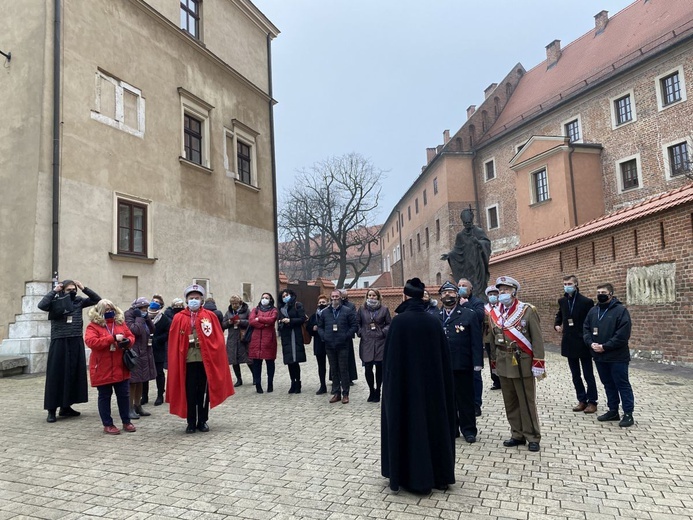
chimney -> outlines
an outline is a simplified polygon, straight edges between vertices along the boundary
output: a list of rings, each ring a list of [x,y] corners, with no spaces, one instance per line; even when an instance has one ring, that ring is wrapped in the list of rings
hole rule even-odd
[[[496,83],[491,83],[484,91],[485,99],[489,97],[493,91],[494,91],[498,84]]]
[[[448,143],[450,140],[450,131],[451,130],[447,129],[443,132],[443,143],[444,145]]]
[[[595,35],[602,33],[605,29],[608,23],[609,19],[608,15],[608,11],[603,10],[596,15],[595,16],[595,28],[596,30]]]
[[[467,111],[467,120],[469,120],[476,110],[476,105],[471,105],[467,108],[466,113]]]
[[[431,164],[430,163],[435,157],[437,153],[436,148],[426,148],[427,160],[427,164]]]
[[[559,60],[561,56],[561,49],[560,40],[557,39],[552,42],[546,46],[547,64],[547,69],[553,67]]]

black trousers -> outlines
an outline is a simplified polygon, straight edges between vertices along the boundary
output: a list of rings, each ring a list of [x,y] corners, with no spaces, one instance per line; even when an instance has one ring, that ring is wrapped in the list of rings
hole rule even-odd
[[[326,375],[327,357],[325,352],[320,354],[315,354],[318,367],[318,374],[321,386],[326,386]]]
[[[351,382],[349,370],[349,348],[343,348],[331,349],[327,348],[326,352],[330,365],[330,372],[332,375],[332,394],[341,394],[348,397]]]
[[[477,435],[475,408],[474,373],[474,369],[467,369],[465,370],[454,370],[453,374],[458,423],[462,436]]]
[[[209,399],[207,391],[207,376],[202,362],[192,362],[186,364],[186,377],[187,421],[189,426],[195,427],[200,424],[207,422],[209,413]]]

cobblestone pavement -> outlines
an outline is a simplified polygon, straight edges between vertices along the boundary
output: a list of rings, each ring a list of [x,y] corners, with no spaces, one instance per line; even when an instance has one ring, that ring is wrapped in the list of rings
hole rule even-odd
[[[246,519],[303,518],[335,520],[369,518],[400,520],[430,518],[538,519],[693,518],[693,381],[690,371],[632,362],[631,377],[636,397],[635,426],[624,430],[615,423],[597,423],[596,417],[570,411],[575,401],[567,365],[554,349],[547,356],[549,377],[539,383],[538,398],[543,434],[540,453],[530,453],[524,448],[504,448],[501,443],[509,435],[500,392],[490,391],[486,370],[483,415],[479,420],[479,442],[469,445],[458,439],[456,483],[449,491],[422,496],[390,491],[380,473],[379,434],[379,404],[366,403],[367,389],[362,374],[351,394],[351,404],[328,404],[328,396],[314,396],[317,385],[315,360],[303,365],[303,394],[287,395],[289,383],[286,368],[278,364],[275,393],[259,395],[249,383],[237,389],[237,394],[210,413],[210,433],[184,434],[185,422],[168,414],[167,406],[147,406],[153,415],[136,421],[137,433],[104,436],[96,408],[96,391],[90,390],[90,403],[75,406],[83,415],[47,425],[42,405],[44,377],[31,375],[0,380],[0,397],[4,411],[0,419],[0,518],[117,518]]]

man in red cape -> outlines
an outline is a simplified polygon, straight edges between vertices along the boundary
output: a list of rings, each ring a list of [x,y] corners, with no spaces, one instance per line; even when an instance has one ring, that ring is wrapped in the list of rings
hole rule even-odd
[[[168,375],[166,393],[166,399],[170,406],[170,413],[186,419],[188,423],[186,433],[209,432],[207,423],[209,410],[220,404],[235,393],[229,369],[223,333],[218,319],[214,313],[202,307],[206,290],[201,286],[194,284],[186,288],[184,294],[188,307],[175,315],[169,330],[168,353]]]

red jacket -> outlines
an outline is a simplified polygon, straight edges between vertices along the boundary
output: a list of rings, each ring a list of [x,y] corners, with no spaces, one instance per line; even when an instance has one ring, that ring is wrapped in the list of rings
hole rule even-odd
[[[130,373],[123,362],[123,351],[115,342],[115,334],[123,334],[133,344],[135,339],[133,334],[125,323],[118,324],[114,323],[113,328],[110,332],[106,327],[92,322],[87,326],[84,342],[92,351],[89,363],[91,385],[95,387],[121,382],[130,378]],[[111,350],[111,345],[115,346],[115,350]]]
[[[258,306],[252,310],[248,319],[249,325],[253,330],[248,350],[248,356],[252,359],[259,359],[272,360],[276,359],[277,353],[277,337],[275,328],[275,324],[277,320],[278,312],[277,308],[273,307],[267,311],[262,311]]]

